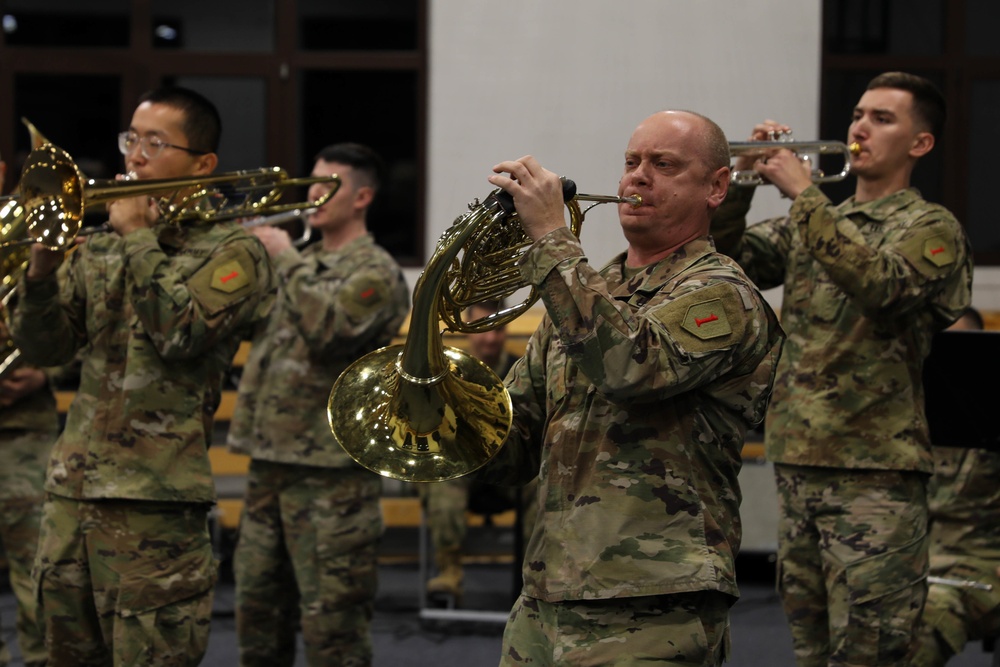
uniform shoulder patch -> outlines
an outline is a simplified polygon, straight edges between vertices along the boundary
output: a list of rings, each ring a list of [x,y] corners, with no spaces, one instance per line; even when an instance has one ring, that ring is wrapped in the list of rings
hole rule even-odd
[[[681,324],[682,328],[697,337],[703,340],[731,334],[732,330],[723,304],[720,299],[711,299],[693,304],[688,307]]]
[[[745,336],[749,321],[747,313],[749,306],[737,285],[727,281],[720,281],[699,288],[656,306],[650,311],[650,315],[661,322],[670,336],[682,347],[690,352],[705,352],[726,347],[739,341]]]
[[[388,299],[388,288],[384,281],[369,274],[363,274],[348,280],[341,291],[341,302],[348,313],[354,317],[362,317],[382,306]]]
[[[210,288],[219,291],[227,293],[232,293],[249,284],[250,280],[248,273],[240,264],[237,260],[233,259],[222,264],[214,268],[210,280]]]
[[[952,242],[944,236],[936,235],[925,240],[923,246],[923,257],[936,266],[940,267],[949,265],[956,261],[955,254]]]

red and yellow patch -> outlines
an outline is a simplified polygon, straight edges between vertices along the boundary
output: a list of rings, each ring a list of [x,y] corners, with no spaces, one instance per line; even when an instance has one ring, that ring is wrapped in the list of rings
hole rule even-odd
[[[722,299],[712,299],[697,303],[689,307],[681,323],[683,329],[700,339],[704,340],[732,334],[732,328],[726,315]]]
[[[213,271],[210,283],[212,289],[228,293],[232,293],[249,284],[249,277],[247,273],[237,261],[231,260],[217,267]]]

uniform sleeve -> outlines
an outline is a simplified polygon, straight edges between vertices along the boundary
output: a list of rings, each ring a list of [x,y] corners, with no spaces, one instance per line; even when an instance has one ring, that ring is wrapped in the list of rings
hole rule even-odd
[[[857,302],[869,318],[904,318],[911,313],[931,307],[939,311],[937,318],[942,327],[954,320],[971,298],[972,262],[969,242],[960,224],[945,208],[923,202],[923,209],[914,211],[911,219],[899,233],[883,236],[877,246],[869,244],[855,223],[837,211],[816,186],[811,186],[797,198],[790,213],[811,256],[823,265],[836,285]]]
[[[313,353],[322,355],[334,352],[341,356],[366,352],[387,342],[382,340],[388,327],[405,316],[409,306],[401,271],[374,255],[339,270],[317,271],[315,263],[307,262],[293,247],[274,258],[282,288],[279,296],[288,318]]]
[[[209,260],[189,277],[185,277],[172,265],[170,257],[161,249],[152,230],[144,229],[125,236],[126,268],[134,284],[130,296],[135,312],[163,359],[194,359],[221,340],[235,335],[264,316],[272,305],[276,287],[271,266],[263,247],[255,238],[245,234],[234,235],[216,248]]]
[[[794,236],[795,230],[788,217],[777,217],[747,226],[746,219],[756,187],[729,187],[726,199],[713,215],[710,230],[718,251],[736,260],[755,284],[761,289],[769,289],[783,284],[789,254],[795,242]]]
[[[522,276],[541,289],[548,314],[568,355],[601,394],[613,401],[658,401],[706,385],[733,369],[761,332],[771,328],[760,320],[763,316],[759,295],[746,284],[738,272],[728,271],[731,281],[712,271],[699,272],[668,293],[660,293],[643,307],[635,309],[628,303],[614,299],[604,278],[588,264],[577,239],[565,228],[540,239],[522,260]]]
[[[83,250],[76,250],[70,254],[55,274],[36,282],[24,280],[18,285],[18,301],[14,311],[12,331],[13,338],[25,361],[40,366],[60,366],[71,363],[86,340],[86,299],[81,286],[85,284]]]

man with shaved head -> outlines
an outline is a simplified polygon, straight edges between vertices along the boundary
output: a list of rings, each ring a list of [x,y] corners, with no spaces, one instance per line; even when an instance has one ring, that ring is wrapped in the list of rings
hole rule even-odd
[[[739,266],[716,251],[708,233],[711,214],[725,198],[730,178],[728,143],[715,122],[687,111],[663,111],[640,122],[627,145],[618,195],[641,198],[640,205],[618,204],[626,248],[601,269],[589,265],[580,241],[565,227],[561,179],[529,156],[498,164],[489,180],[512,196],[525,231],[534,242],[521,261],[522,278],[541,292],[547,313],[507,380],[514,406],[514,426],[504,447],[483,474],[493,481],[524,482],[538,475],[537,516],[524,558],[524,585],[505,629],[501,664],[623,665],[644,662],[678,665],[718,665],[728,652],[729,609],[738,596],[734,565],[741,538],[738,476],[745,433],[763,417],[783,336],[773,312]]]

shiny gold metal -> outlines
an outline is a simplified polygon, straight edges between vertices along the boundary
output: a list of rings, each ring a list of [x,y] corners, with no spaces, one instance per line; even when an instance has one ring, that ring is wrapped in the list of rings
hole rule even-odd
[[[850,172],[850,158],[860,152],[860,146],[856,142],[850,145],[837,141],[798,141],[777,139],[773,140],[729,142],[731,157],[757,157],[766,159],[767,155],[777,150],[788,150],[807,160],[811,155],[840,154],[843,158],[843,168],[835,174],[826,174],[818,168],[812,170],[812,183],[825,183],[843,180]],[[767,185],[766,181],[755,170],[734,170],[731,175],[731,183],[738,186],[753,185]]]
[[[478,303],[505,298],[526,286],[517,274],[515,263],[530,244],[509,199],[498,189],[480,204],[477,199],[439,238],[435,251],[415,284],[409,331],[404,344],[381,348],[357,360],[342,373],[331,390],[327,413],[333,436],[355,461],[382,476],[412,482],[441,481],[460,477],[479,469],[498,453],[512,425],[512,403],[501,378],[470,353],[443,344],[439,319],[443,319],[449,330],[465,332],[484,331],[499,327],[521,314],[539,297],[534,291],[519,305],[474,322],[461,322],[462,310]],[[576,195],[569,200],[570,228],[578,237],[586,211],[579,208],[579,201],[628,203],[637,207],[642,201],[637,197],[626,199],[608,196]]]
[[[52,250],[66,250],[81,232],[82,219],[86,209],[126,197],[164,195],[157,202],[162,218],[173,224],[196,222],[210,223],[320,206],[336,193],[341,181],[338,175],[297,178],[290,178],[284,170],[276,167],[174,179],[118,180],[86,179],[67,152],[51,144],[46,144],[29,154],[22,173],[18,196],[27,222],[27,235],[16,242],[21,244],[40,243]],[[279,204],[278,201],[289,188],[328,182],[330,189],[314,201]],[[106,225],[93,231],[107,231]]]

